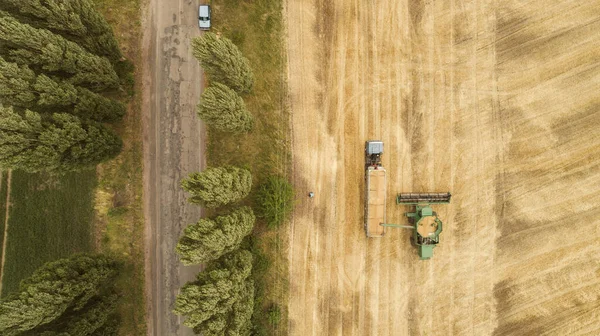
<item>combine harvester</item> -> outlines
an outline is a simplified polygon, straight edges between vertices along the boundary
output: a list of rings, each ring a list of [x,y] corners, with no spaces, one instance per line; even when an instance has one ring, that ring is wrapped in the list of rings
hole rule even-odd
[[[394,227],[405,228],[413,230],[413,234],[411,238],[411,243],[417,246],[420,259],[425,260],[430,259],[433,255],[433,249],[439,242],[439,237],[442,230],[443,223],[438,217],[436,212],[429,206],[433,204],[446,204],[450,203],[451,197],[450,192],[445,193],[401,193],[396,196],[396,204],[415,205],[415,211],[405,213],[412,225],[382,224],[385,227]]]
[[[367,237],[384,237],[386,227],[404,228],[413,230],[412,243],[417,246],[420,259],[424,260],[432,258],[433,249],[439,242],[439,236],[442,231],[442,222],[430,206],[434,204],[449,204],[451,197],[451,193],[401,193],[397,195],[396,203],[415,206],[415,211],[404,214],[409,218],[410,225],[389,224],[385,222],[386,200],[386,171],[381,162],[381,156],[383,152],[383,141],[366,141],[365,152],[366,159],[365,180],[365,219],[364,226]]]

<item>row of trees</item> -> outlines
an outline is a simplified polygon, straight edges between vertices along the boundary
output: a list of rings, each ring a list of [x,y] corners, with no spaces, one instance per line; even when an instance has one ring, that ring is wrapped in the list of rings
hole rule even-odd
[[[206,263],[206,269],[198,275],[196,281],[187,283],[182,289],[176,300],[174,312],[187,317],[185,324],[204,335],[248,335],[252,329],[251,321],[255,302],[255,289],[252,275],[254,255],[245,248],[251,245],[244,241],[252,232],[256,219],[254,212],[249,206],[238,206],[224,212],[224,207],[241,201],[250,194],[252,187],[252,176],[249,170],[232,166],[210,167],[200,173],[193,173],[182,181],[182,187],[190,195],[187,201],[207,208],[220,209],[215,216],[201,219],[187,227],[177,245],[176,251],[185,265]],[[202,94],[198,109],[198,115],[210,128],[222,132],[239,133],[251,131],[253,120],[240,95],[249,93],[255,80],[248,61],[231,41],[211,33],[207,33],[192,42],[194,56],[200,61],[212,84]],[[271,228],[282,223],[293,208],[293,190],[288,181],[279,177],[271,177],[257,189],[256,198],[258,216],[264,218]]]
[[[21,282],[18,292],[13,293],[0,301],[0,334],[7,336],[108,336],[117,334],[118,321],[115,309],[119,295],[115,292],[114,283],[120,267],[119,263],[111,257],[100,255],[76,254],[69,258],[47,263]]]
[[[2,0],[0,4],[0,116],[0,168],[37,172],[41,171],[62,172],[91,168],[118,155],[122,146],[121,139],[105,124],[119,121],[126,112],[125,106],[117,100],[107,97],[120,95],[120,83],[127,74],[118,75],[115,66],[122,68],[123,58],[111,28],[104,18],[95,10],[91,0]]]
[[[195,333],[206,335],[247,335],[251,329],[251,319],[254,302],[254,284],[251,275],[253,258],[251,252],[240,248],[244,239],[251,233],[255,222],[255,216],[251,207],[243,206],[234,209],[227,213],[208,218],[204,218],[186,228],[176,247],[182,262],[187,265],[207,263],[206,269],[198,275],[196,281],[187,283],[181,290],[176,300],[174,312],[187,317],[185,324],[193,329]],[[182,188],[190,194],[188,201],[209,208],[216,208],[240,201],[250,193],[252,185],[252,176],[248,170],[231,166],[208,168],[201,173],[193,173],[182,181]]]
[[[0,163],[5,168],[19,169],[27,172],[50,171],[61,171],[78,170],[94,166],[108,158],[116,156],[121,151],[122,141],[116,134],[100,124],[89,122],[83,122],[74,115],[63,113],[56,113],[44,119],[40,114],[29,110],[19,113],[11,107],[0,107]]]
[[[125,113],[125,106],[113,98],[121,95],[121,84],[129,74],[124,73],[125,63],[112,30],[107,22],[94,8],[92,0],[1,0],[0,5],[0,169],[17,169],[29,172],[64,172],[91,168],[117,155],[123,146],[121,140],[106,123],[118,121]],[[101,255],[76,254],[69,258],[47,263],[20,283],[19,289],[0,301],[0,335],[47,336],[108,336],[117,334],[118,320],[116,308],[119,297],[114,285],[120,266],[115,259]]]
[[[251,207],[242,206],[220,215],[202,219],[186,228],[175,249],[185,265],[207,263],[206,269],[198,275],[196,281],[187,283],[181,290],[176,300],[174,312],[187,317],[184,323],[193,329],[195,333],[206,335],[248,335],[252,329],[251,320],[254,307],[254,284],[251,276],[253,264],[253,253],[241,248],[243,240],[252,232],[256,218]],[[212,128],[219,131],[238,133],[251,131],[253,119],[242,99],[238,94],[251,91],[254,79],[248,61],[231,41],[211,33],[207,33],[192,41],[193,55],[200,60],[212,83],[204,92],[197,110],[199,116]],[[241,201],[251,192],[252,176],[248,170],[232,166],[209,168],[200,173],[193,173],[182,181],[182,188],[190,194],[188,201],[208,208],[217,208]]]
[[[185,324],[193,329],[195,333],[206,335],[248,335],[251,329],[251,319],[254,301],[254,285],[250,276],[252,269],[252,255],[248,250],[238,249],[208,264],[204,271],[198,274],[196,281],[187,283],[181,290],[176,300],[174,312],[178,314],[187,316]]]
[[[66,76],[69,82],[88,87],[97,92],[108,88],[119,88],[119,78],[108,59],[92,54],[77,44],[47,30],[35,28],[27,24],[22,23],[4,12],[0,11],[0,42],[3,48],[2,54],[9,60],[22,64],[27,64],[37,69]]]
[[[178,244],[176,250],[184,264],[188,265],[204,263],[217,259],[224,254],[239,248],[243,239],[252,232],[256,217],[253,210],[247,206],[239,207],[224,215],[219,215],[212,218],[201,219],[196,223],[188,226]],[[190,194],[188,201],[206,208],[218,208],[240,201],[249,195],[252,187],[252,176],[248,170],[232,166],[210,167],[200,173],[193,173],[181,181],[182,188]],[[274,228],[279,226],[293,210],[293,203],[294,191],[288,181],[280,177],[273,176],[268,178],[257,190],[255,200],[258,216],[264,219],[269,227]]]
[[[107,98],[82,87],[74,85],[57,77],[52,78],[44,74],[37,74],[26,65],[20,66],[16,63],[8,62],[0,56],[0,97],[3,101],[10,102],[12,106],[34,109],[38,111],[55,112],[67,112],[82,118],[102,122],[112,122],[117,121],[123,117],[126,111],[125,107],[121,102]]]
[[[3,0],[0,4],[0,9],[10,12],[21,21],[32,25],[36,27],[49,30],[57,34],[66,36],[70,39],[94,54],[106,57],[114,62],[120,61],[122,57],[120,49],[110,26],[100,13],[95,10],[92,2],[85,0],[11,0]]]
[[[255,222],[255,216],[253,210],[249,207],[245,206],[235,209],[227,214],[205,219],[201,219],[196,223],[188,226],[185,231],[176,248],[176,252],[180,255],[182,262],[187,265],[204,263],[217,259],[226,253],[231,252],[239,248],[243,239],[250,234]],[[248,170],[231,166],[208,168],[201,173],[193,173],[182,181],[182,188],[191,195],[187,201],[209,208],[215,208],[240,201],[250,193],[252,185],[252,176]]]
[[[192,53],[200,62],[205,72],[212,82],[202,95],[197,110],[198,116],[208,125],[214,129],[223,132],[240,133],[250,131],[253,125],[253,117],[248,111],[243,100],[239,95],[248,93],[252,88],[254,81],[254,76],[247,60],[231,40],[219,37],[212,33],[206,33],[192,41]]]

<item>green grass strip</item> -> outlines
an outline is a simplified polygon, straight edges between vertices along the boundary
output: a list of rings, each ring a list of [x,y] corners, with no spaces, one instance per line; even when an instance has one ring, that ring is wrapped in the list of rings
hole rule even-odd
[[[227,0],[211,0],[213,30],[232,40],[249,60],[255,77],[252,93],[242,96],[247,108],[254,117],[254,129],[247,134],[237,135],[221,133],[208,129],[207,161],[210,166],[218,166],[228,164],[249,168],[253,175],[253,191],[244,203],[251,203],[256,197],[256,192],[261,184],[271,176],[289,177],[291,162],[289,111],[286,104],[287,94],[287,85],[285,79],[285,54],[283,36],[282,0],[259,0],[249,1]],[[258,220],[252,238],[251,249],[255,258],[253,273],[255,284],[255,303],[252,321],[253,327],[253,335],[283,335],[287,333],[287,314],[285,310],[287,293],[287,260],[281,250],[282,240],[279,236],[279,231],[267,231],[265,220]],[[278,312],[276,320],[272,317],[274,310]]]

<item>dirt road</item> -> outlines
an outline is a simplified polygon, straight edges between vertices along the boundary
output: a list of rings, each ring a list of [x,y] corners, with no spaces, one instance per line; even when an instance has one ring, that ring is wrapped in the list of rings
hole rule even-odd
[[[314,189],[315,199],[300,198],[290,232],[290,266],[289,329],[293,335],[590,335],[600,333],[600,102],[598,95],[600,87],[600,1],[519,1],[469,0],[429,1],[287,0],[286,11],[289,64],[288,74],[293,120],[294,180],[300,194]],[[453,204],[435,207],[446,225],[431,261],[419,261],[409,242],[409,230],[389,229],[386,237],[366,239],[363,229],[364,141],[377,138],[385,142],[383,161],[388,173],[387,221],[404,224],[406,208],[394,204],[396,192],[452,191]]]
[[[188,173],[202,170],[204,166],[204,149],[203,127],[194,112],[200,95],[203,78],[198,62],[191,54],[190,39],[200,34],[197,19],[197,0],[150,0],[145,17],[143,46],[144,72],[144,194],[145,216],[147,220],[147,241],[148,253],[146,262],[148,291],[148,335],[162,336],[167,335],[193,335],[191,329],[183,326],[181,319],[171,312],[175,297],[180,287],[198,273],[200,267],[183,267],[173,250],[184,227],[200,218],[201,208],[188,204],[179,183]]]

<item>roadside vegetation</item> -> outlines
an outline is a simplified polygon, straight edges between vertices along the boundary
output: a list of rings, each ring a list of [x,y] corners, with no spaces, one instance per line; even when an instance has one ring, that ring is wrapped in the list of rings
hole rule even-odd
[[[144,221],[142,203],[143,186],[142,147],[141,74],[142,65],[141,52],[141,0],[93,0],[99,12],[103,14],[114,30],[122,53],[126,60],[115,65],[128,99],[127,113],[115,129],[123,141],[122,151],[115,159],[99,166],[98,173],[98,187],[96,191],[96,222],[94,235],[97,251],[117,255],[122,265],[116,280],[116,287],[122,296],[118,303],[117,309],[120,321],[119,335],[146,336],[146,313],[144,283],[145,278],[144,267]]]
[[[73,252],[100,251],[117,259],[120,269],[112,281],[119,299],[104,305],[116,305],[119,334],[146,335],[143,248],[141,117],[140,98],[136,93],[134,64],[140,64],[140,0],[83,0],[73,1],[51,0],[7,0],[0,3],[0,96],[3,108],[0,154],[0,167],[5,177],[7,169],[12,169],[12,176],[6,260],[4,267],[2,298],[17,290],[19,282],[47,261],[70,256]],[[89,331],[71,330],[72,335],[87,335]]]
[[[254,293],[254,284],[251,276],[253,257],[249,251],[242,249],[238,249],[207,264],[206,269],[198,274],[196,281],[189,282],[183,286],[176,300],[174,311],[178,314],[186,316],[185,324],[193,329],[196,334],[209,335],[249,335],[252,328],[250,321],[252,317]]]
[[[288,219],[294,208],[294,191],[292,186],[287,179],[285,179],[279,176],[269,176],[264,183],[260,185],[256,193],[255,206],[257,208],[258,216],[264,220],[268,228],[273,229],[277,228],[283,224]]]
[[[236,209],[225,215],[220,215],[213,218],[202,218],[197,223],[189,225],[184,231],[184,233],[176,247],[176,251],[184,264],[189,265],[206,263],[217,259],[225,254],[239,249],[244,238],[251,233],[255,223],[255,215],[250,207],[245,206]]]
[[[190,193],[190,201],[209,207],[208,217],[188,226],[178,245],[178,252],[186,264],[207,262],[206,270],[198,275],[197,281],[186,284],[177,299],[175,313],[188,317],[185,323],[197,332],[208,332],[216,328],[221,332],[261,335],[285,334],[287,330],[287,262],[285,254],[287,225],[283,225],[289,217],[293,204],[294,192],[289,180],[290,167],[289,116],[286,104],[285,61],[282,40],[282,4],[280,0],[266,0],[247,2],[216,0],[212,2],[213,30],[192,42],[194,54],[206,72],[209,85],[199,102],[198,115],[208,126],[208,166],[207,171],[235,167],[243,168],[252,174],[252,190],[241,192],[235,185],[246,185],[239,174],[216,178],[201,174],[194,176],[197,183],[191,185],[188,179],[183,182],[184,189]],[[248,229],[251,217],[234,216],[240,207],[246,205],[255,210],[257,219],[250,235]],[[210,297],[215,306],[208,310],[202,293],[215,286],[221,289],[223,298]],[[214,193],[214,184],[232,186]],[[230,321],[235,316],[240,317],[233,324],[225,325],[223,321]],[[223,282],[220,277],[225,275],[232,280]],[[251,255],[251,266],[247,259],[244,255]],[[253,284],[251,293],[247,287]],[[223,201],[214,201],[221,196]]]
[[[242,242],[252,231],[255,221],[254,211],[249,207],[231,208],[233,204],[243,200],[248,194],[252,185],[252,175],[248,170],[230,166],[208,168],[200,173],[193,173],[182,181],[182,186],[190,195],[188,201],[205,207],[221,214],[199,220],[196,224],[187,226],[176,248],[182,262],[187,265],[206,263],[206,268],[198,274],[196,280],[185,284],[177,296],[174,309],[175,313],[186,317],[184,324],[193,329],[196,334],[211,335],[248,335],[253,328],[251,321],[254,308],[254,282],[251,276],[253,267],[253,254],[242,246]]]
[[[221,167],[210,167],[199,173],[193,173],[181,181],[182,188],[190,194],[188,201],[191,203],[198,204],[207,208],[215,208],[239,201],[249,195],[252,185],[252,176],[249,170],[232,166],[225,166]]]
[[[263,215],[257,206],[257,193],[260,188],[269,178],[279,177],[288,182],[291,174],[291,158],[289,110],[286,104],[287,98],[285,59],[282,13],[283,9],[282,0],[263,0],[248,2],[225,0],[212,0],[214,31],[231,40],[248,60],[254,74],[254,80],[251,92],[243,97],[247,110],[253,115],[254,121],[252,131],[240,136],[228,136],[216,130],[209,129],[207,161],[209,165],[217,166],[230,164],[247,167],[253,173],[253,189],[248,198],[248,204],[252,205],[258,217]],[[283,253],[287,248],[287,224],[273,230],[268,228],[266,218],[258,218],[253,233],[245,243],[245,247],[253,253],[254,261],[252,277],[255,283],[255,298],[252,322],[254,335],[287,335],[287,293],[288,275],[287,256]]]
[[[246,108],[242,98],[233,90],[222,84],[217,82],[211,84],[203,93],[197,109],[198,116],[208,125],[212,128],[219,131],[224,132],[238,133],[251,131],[253,123],[253,118]]]

